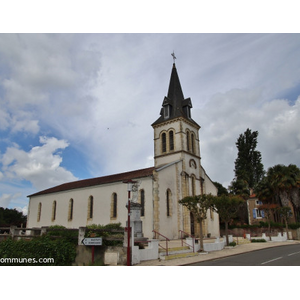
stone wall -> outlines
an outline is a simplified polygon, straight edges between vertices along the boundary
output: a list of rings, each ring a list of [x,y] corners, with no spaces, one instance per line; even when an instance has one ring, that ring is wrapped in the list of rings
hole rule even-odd
[[[106,246],[94,246],[94,262],[97,263],[102,262],[106,265],[126,265],[126,254],[124,248],[120,246],[116,247]],[[90,246],[78,245],[76,249],[76,257],[74,265],[77,266],[87,266],[92,265],[92,247]]]

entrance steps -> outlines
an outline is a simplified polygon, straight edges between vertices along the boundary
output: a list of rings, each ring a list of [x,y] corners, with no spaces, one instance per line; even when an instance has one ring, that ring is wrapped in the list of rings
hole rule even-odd
[[[179,258],[189,257],[199,255],[198,253],[194,253],[188,246],[185,246],[181,247],[173,247],[168,249],[168,255],[166,255],[166,250],[162,249],[159,249],[159,255],[160,259],[165,260],[169,260]]]

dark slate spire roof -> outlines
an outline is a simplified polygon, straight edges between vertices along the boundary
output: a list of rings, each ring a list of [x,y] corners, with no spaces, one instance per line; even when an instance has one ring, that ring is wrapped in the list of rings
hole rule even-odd
[[[191,113],[192,103],[190,98],[185,99],[182,90],[180,82],[175,63],[174,62],[171,74],[168,92],[167,96],[163,99],[162,108],[160,114],[161,115],[152,125],[156,125],[162,123],[166,121],[180,117],[184,117],[196,125],[200,127],[191,117]]]
[[[173,103],[180,105],[180,104],[184,99],[183,93],[181,87],[176,67],[174,62],[173,66],[170,80],[168,93],[167,98],[173,100]]]

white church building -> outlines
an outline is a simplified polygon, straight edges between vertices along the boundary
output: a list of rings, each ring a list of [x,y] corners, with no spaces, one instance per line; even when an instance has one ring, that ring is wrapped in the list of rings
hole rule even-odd
[[[128,172],[66,183],[29,195],[29,202],[27,227],[32,228],[45,226],[60,225],[70,228],[84,227],[93,224],[105,225],[111,223],[121,223],[125,228],[128,214],[126,206],[128,200],[127,185],[122,181],[131,180],[138,181],[139,185],[133,201],[140,203],[142,208],[141,215],[143,235],[148,238],[154,238],[154,230],[171,239],[176,239],[180,237],[180,230],[193,235],[199,236],[199,225],[193,215],[184,207],[177,202],[186,196],[205,194],[217,195],[217,189],[201,165],[199,130],[200,126],[193,120],[191,115],[192,103],[190,98],[184,98],[176,67],[174,62],[172,69],[168,92],[163,101],[160,116],[152,125],[154,132],[154,166],[149,168],[141,169]],[[219,236],[219,215],[212,211],[208,211],[203,230],[204,235]]]

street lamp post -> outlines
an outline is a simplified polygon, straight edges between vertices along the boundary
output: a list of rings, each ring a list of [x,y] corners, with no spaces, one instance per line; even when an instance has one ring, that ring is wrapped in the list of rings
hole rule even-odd
[[[131,266],[131,259],[130,242],[130,235],[131,231],[130,222],[130,214],[131,214],[130,210],[130,206],[131,200],[130,202],[132,187],[132,185],[137,182],[130,179],[128,180],[123,181],[123,183],[127,183],[128,198],[128,202],[127,206],[128,212],[127,229],[127,266]]]

